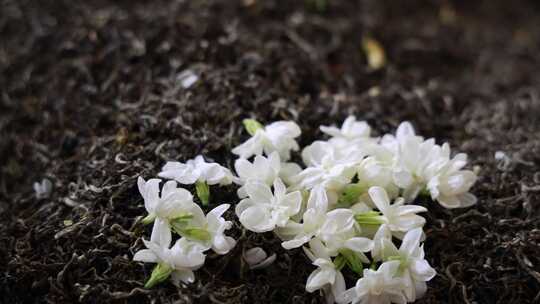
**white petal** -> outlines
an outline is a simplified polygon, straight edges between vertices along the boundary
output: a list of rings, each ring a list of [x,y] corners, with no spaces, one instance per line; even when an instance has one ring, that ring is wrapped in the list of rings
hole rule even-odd
[[[398,187],[403,188],[408,188],[413,182],[413,177],[411,173],[404,170],[400,170],[400,171],[393,172],[393,175],[392,175],[394,182]]]
[[[428,281],[432,279],[436,274],[436,272],[429,264],[426,260],[421,260],[417,259],[412,262],[411,267],[415,280],[422,281]]]
[[[415,214],[421,212],[425,212],[429,211],[424,207],[415,205],[404,205],[406,206],[401,206],[397,208],[397,214],[398,216],[402,216],[408,214]]]
[[[281,159],[279,153],[275,152],[272,152],[268,157],[268,161],[270,165],[270,169],[271,167],[275,172],[279,172],[279,171],[281,167]]]
[[[287,189],[286,188],[283,182],[280,178],[277,178],[273,183],[274,188],[274,192],[275,196],[281,196],[285,195]]]
[[[172,238],[172,234],[168,222],[158,217],[154,221],[151,237],[151,242],[159,245],[164,248],[169,248]]]
[[[188,269],[179,269],[181,270],[176,270],[172,272],[171,276],[171,280],[174,285],[179,286],[180,282],[187,283],[192,283],[195,281],[195,277],[193,271]]]
[[[247,178],[253,175],[253,166],[248,160],[241,158],[236,160],[234,165],[236,173],[237,173],[244,183],[245,182]]]
[[[330,256],[328,250],[321,241],[321,240],[317,238],[314,238],[309,241],[309,246],[310,250],[315,258],[319,259],[330,260]]]
[[[272,201],[273,195],[270,189],[266,184],[259,182],[254,181],[246,184],[245,187],[247,193],[250,198],[254,203],[259,204],[268,204]]]
[[[183,184],[194,184],[199,177],[198,171],[195,171],[193,167],[179,162],[167,162],[162,169],[158,176],[169,179],[173,179]]]
[[[255,205],[245,210],[244,210],[240,216],[240,222],[249,230],[260,233],[270,231],[275,228],[275,223],[271,222],[271,214],[268,209],[259,205]]]
[[[415,131],[414,128],[410,122],[404,121],[406,122],[403,122],[399,125],[396,133],[396,137],[399,138],[404,138],[415,135]]]
[[[302,202],[302,195],[299,190],[294,192],[289,193],[281,200],[280,205],[288,207],[287,215],[290,217],[298,213],[300,210]]]
[[[328,284],[334,280],[335,278],[334,276],[335,274],[331,272],[322,270],[320,269],[316,269],[318,270],[313,271],[308,278],[306,284],[306,291],[310,292],[314,292],[316,290],[321,289],[324,285]]]
[[[346,285],[345,280],[343,275],[340,271],[336,271],[336,274],[334,283],[332,286],[332,292],[335,300],[342,296],[346,289]]]
[[[262,154],[262,149],[263,149],[261,140],[262,140],[261,136],[259,132],[258,131],[255,135],[242,144],[232,149],[232,153],[237,155],[241,158],[248,158],[253,155],[258,155]]]
[[[355,237],[346,241],[344,244],[345,247],[357,252],[368,252],[372,250],[374,245],[372,240],[362,237]]]
[[[215,216],[213,217],[219,218],[229,209],[230,205],[228,204],[221,204],[210,211],[207,216],[210,215]]]
[[[307,234],[303,234],[297,236],[293,239],[286,241],[282,243],[282,247],[288,250],[300,247],[309,241],[312,237],[312,235]]]
[[[388,207],[389,207],[390,203],[390,201],[386,192],[384,188],[378,187],[371,187],[368,191],[369,194],[372,200],[379,210],[383,212],[383,214]]]
[[[243,199],[236,205],[235,210],[236,215],[240,218],[241,214],[247,209],[251,207],[257,205],[250,199]]]
[[[222,255],[226,254],[236,245],[236,241],[231,237],[226,236],[222,235],[219,235],[214,238],[212,246],[212,250],[218,254]]]
[[[326,191],[323,187],[319,186],[317,186],[311,190],[310,195],[308,199],[307,208],[317,210],[321,212],[326,212],[328,208],[328,199]]]
[[[155,263],[157,262],[157,258],[156,256],[151,250],[147,249],[142,249],[135,253],[134,257],[133,255],[133,260],[136,261],[151,263]]]
[[[402,243],[400,247],[400,252],[404,252],[405,253],[409,256],[420,246],[420,242],[422,238],[423,234],[422,228],[416,228],[406,233],[402,241]]]

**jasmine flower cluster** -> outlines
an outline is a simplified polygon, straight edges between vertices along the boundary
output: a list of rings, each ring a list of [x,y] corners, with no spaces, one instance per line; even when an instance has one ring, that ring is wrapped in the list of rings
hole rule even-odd
[[[322,126],[321,131],[330,137],[326,140],[316,140],[301,151],[302,166],[289,161],[293,152],[300,149],[296,141],[301,129],[293,122],[275,122],[266,127],[253,120],[245,120],[245,125],[251,137],[232,151],[240,157],[235,161],[236,176],[232,181],[240,186],[237,193],[240,200],[234,210],[245,229],[258,233],[273,231],[280,238],[285,249],[302,248],[316,268],[307,279],[306,288],[308,292],[322,291],[329,303],[411,303],[424,295],[427,284],[436,274],[425,258],[422,241],[425,237],[422,229],[426,221],[422,214],[428,211],[426,207],[414,204],[419,195],[427,196],[447,208],[467,207],[476,203],[476,198],[469,191],[477,179],[472,171],[463,169],[468,162],[465,153],[451,157],[449,144],[437,145],[434,139],[426,139],[416,134],[411,124],[406,122],[400,124],[395,134],[388,134],[381,137],[372,137],[370,125],[350,115],[340,128],[333,126]],[[348,289],[342,271],[347,266],[358,278],[355,286]]]
[[[186,163],[168,162],[158,176],[171,179],[160,188],[161,179],[154,178],[146,181],[140,176],[137,183],[139,191],[144,201],[144,206],[148,213],[142,222],[146,224],[154,223],[150,240],[143,240],[146,248],[139,251],[134,255],[133,260],[138,261],[157,264],[145,286],[149,288],[165,280],[170,277],[173,283],[177,285],[181,282],[191,283],[195,280],[194,271],[203,266],[206,257],[205,252],[211,250],[218,254],[223,255],[227,253],[235,246],[236,242],[233,238],[225,235],[225,231],[232,227],[232,222],[224,220],[223,215],[229,208],[230,204],[222,204],[209,211],[206,215],[199,205],[194,202],[193,196],[188,190],[178,187],[177,181],[183,184],[197,184],[197,192],[203,205],[207,205],[209,200],[209,190],[208,186],[217,184],[224,185],[232,183],[232,175],[229,170],[215,163],[207,163],[202,156],[197,156],[194,160],[190,160]],[[180,236],[171,247],[173,233]]]

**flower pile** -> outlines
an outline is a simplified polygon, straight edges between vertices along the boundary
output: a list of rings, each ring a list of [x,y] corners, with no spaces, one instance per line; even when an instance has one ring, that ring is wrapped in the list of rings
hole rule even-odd
[[[315,141],[301,151],[303,166],[291,161],[292,153],[301,150],[296,140],[302,132],[294,122],[280,121],[264,126],[251,118],[243,121],[251,138],[231,151],[239,157],[234,164],[236,175],[216,163],[207,163],[201,155],[185,163],[169,162],[163,168],[160,177],[175,180],[165,183],[159,196],[159,179],[139,180],[139,187],[149,214],[143,222],[155,221],[150,241],[144,241],[148,248],[137,253],[134,260],[158,263],[146,286],[151,286],[171,275],[174,282],[193,282],[193,271],[204,264],[205,251],[211,249],[220,254],[226,254],[236,242],[223,234],[232,224],[221,217],[229,205],[218,206],[205,216],[188,191],[177,187],[176,181],[182,184],[196,184],[197,194],[203,204],[209,204],[209,185],[237,183],[239,200],[234,209],[242,226],[249,231],[260,233],[272,231],[280,238],[284,249],[301,248],[316,268],[307,279],[306,288],[308,292],[322,291],[330,303],[408,303],[422,297],[427,288],[426,283],[437,274],[424,257],[423,242],[425,235],[422,229],[426,221],[422,215],[427,209],[414,203],[417,196],[425,196],[447,208],[467,207],[476,204],[476,197],[469,192],[476,180],[476,173],[464,169],[468,160],[465,154],[451,156],[449,144],[437,145],[434,139],[426,139],[416,134],[411,124],[406,121],[400,124],[395,134],[387,134],[381,137],[372,137],[370,125],[351,116],[346,119],[341,127],[320,126],[329,139]],[[346,268],[358,278],[355,286],[348,289],[342,272]],[[258,249],[253,249],[254,265],[265,259],[264,266],[272,262]],[[171,249],[171,230],[181,237]]]
[[[194,282],[195,277],[193,271],[201,267],[205,261],[205,252],[211,249],[216,253],[222,255],[227,253],[235,246],[236,242],[233,238],[225,235],[225,231],[232,227],[232,222],[226,220],[221,216],[229,209],[230,205],[224,204],[217,206],[205,215],[201,207],[194,202],[193,196],[188,190],[178,187],[177,181],[183,184],[191,184],[196,183],[197,192],[203,204],[208,204],[209,196],[209,189],[208,184],[232,184],[232,175],[229,170],[215,163],[206,163],[201,155],[186,164],[171,162],[166,164],[159,176],[174,179],[166,182],[160,190],[161,179],[151,179],[146,181],[139,176],[138,183],[138,188],[144,200],[144,204],[148,214],[142,221],[145,225],[153,222],[152,234],[149,241],[143,240],[147,249],[140,250],[132,258],[137,261],[157,264],[145,286],[149,288],[171,277],[173,284]],[[171,248],[173,232],[180,237]]]

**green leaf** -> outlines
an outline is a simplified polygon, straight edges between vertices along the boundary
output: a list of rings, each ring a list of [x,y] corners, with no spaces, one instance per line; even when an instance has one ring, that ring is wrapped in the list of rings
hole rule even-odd
[[[203,182],[197,181],[195,185],[196,185],[196,191],[197,195],[201,201],[203,206],[207,206],[209,203],[210,196],[210,192],[208,184],[205,182]]]
[[[173,270],[171,267],[165,264],[161,263],[158,263],[153,270],[150,278],[146,283],[144,287],[147,288],[151,288],[157,284],[162,282],[168,278],[172,272]]]
[[[262,124],[257,121],[258,120],[252,119],[244,119],[243,122],[244,126],[247,131],[251,136],[255,135],[256,131],[263,128]]]

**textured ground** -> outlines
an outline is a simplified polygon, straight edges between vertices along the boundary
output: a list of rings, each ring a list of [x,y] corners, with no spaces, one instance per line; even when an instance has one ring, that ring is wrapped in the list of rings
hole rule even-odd
[[[136,176],[153,177],[166,160],[185,160],[201,153],[230,167],[233,159],[229,149],[245,138],[240,119],[253,116],[263,122],[289,118],[301,124],[303,145],[320,136],[317,125],[336,123],[351,113],[371,123],[377,135],[394,129],[401,120],[410,120],[423,135],[450,142],[454,149],[468,153],[480,179],[473,191],[480,198],[477,207],[449,212],[429,204],[426,252],[438,274],[421,303],[532,303],[540,301],[540,7],[537,1],[387,1],[374,0],[328,1],[326,7],[314,4],[321,1],[68,1],[1,0],[0,11],[0,303],[26,303],[322,303],[318,294],[305,294],[304,283],[312,268],[300,251],[285,252],[273,236],[243,233],[237,223],[232,234],[241,239],[234,253],[223,257],[210,256],[196,283],[180,290],[167,283],[151,290],[141,288],[152,267],[130,261],[135,251],[142,247],[141,236],[149,236],[149,228],[134,224],[145,211],[135,185]],[[239,258],[243,249],[259,245],[279,255],[274,268],[253,272],[243,269]],[[367,34],[383,44],[389,61],[383,69],[375,71],[368,69],[360,41]],[[55,185],[50,199],[36,200],[31,184],[47,176]],[[185,91],[180,85],[176,75],[188,68],[200,75],[200,82]],[[214,194],[216,202],[235,202],[233,187]],[[495,151],[503,151],[507,157],[495,160]]]

